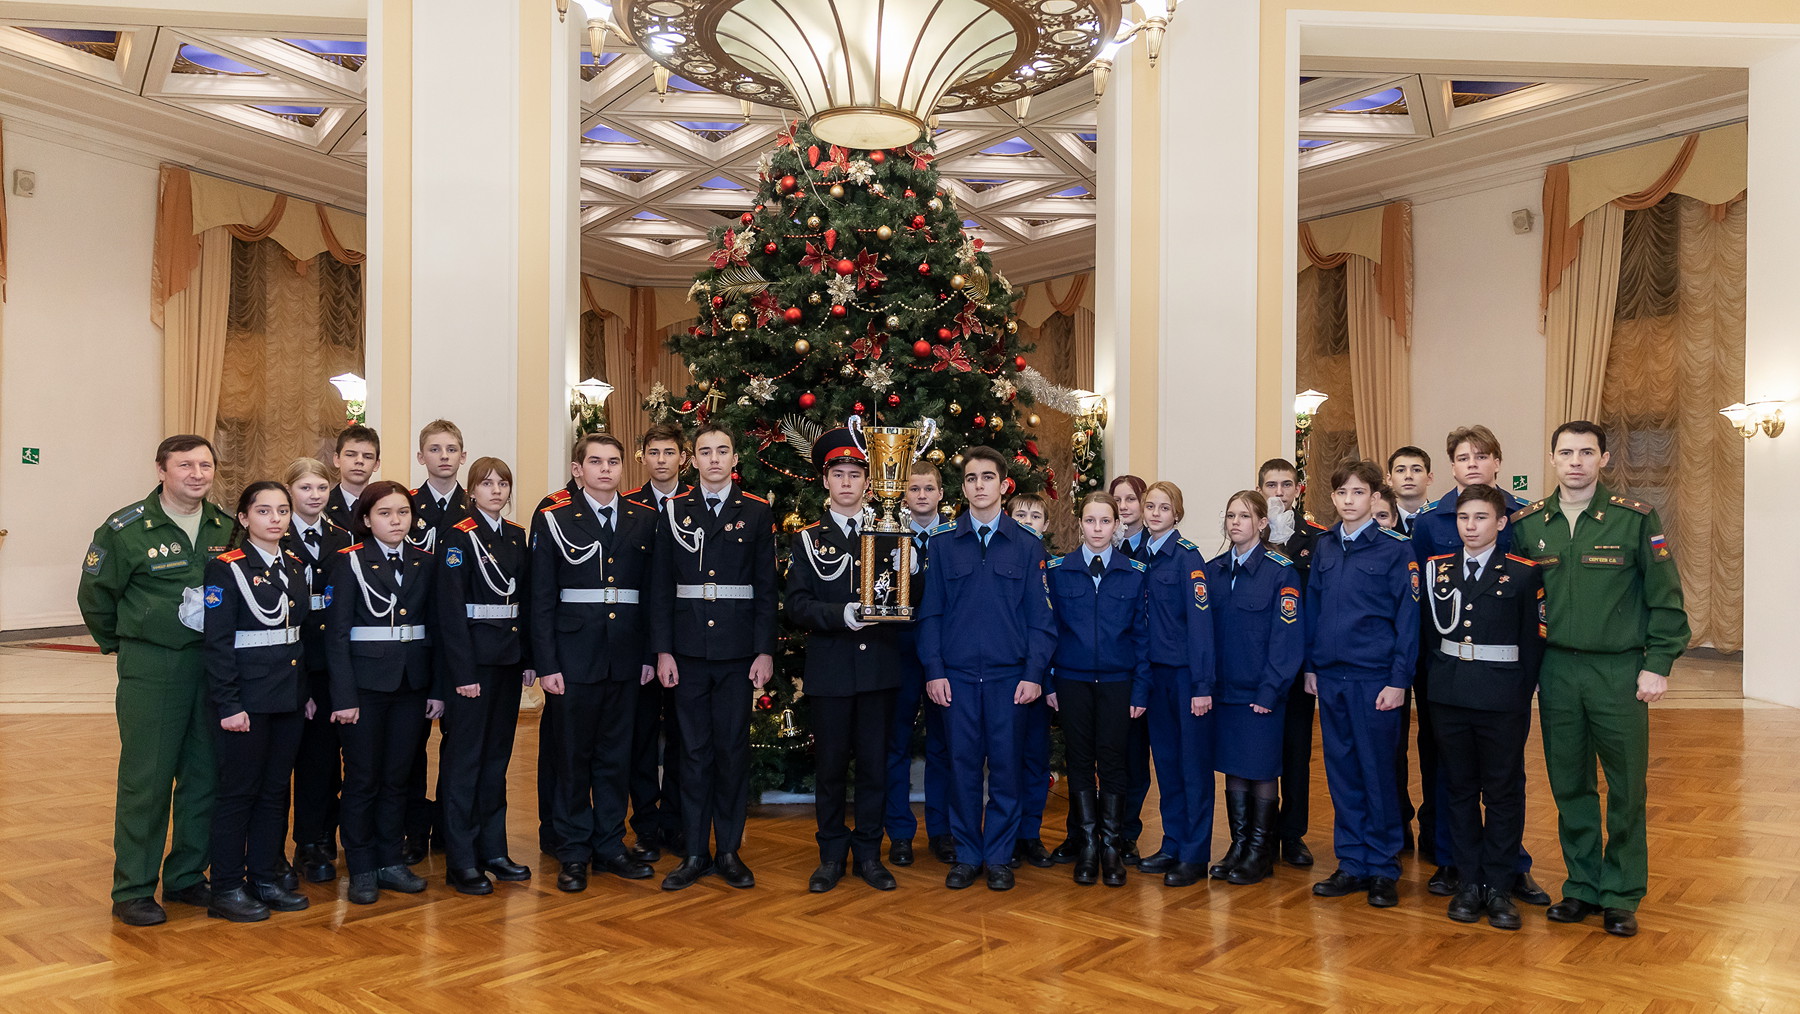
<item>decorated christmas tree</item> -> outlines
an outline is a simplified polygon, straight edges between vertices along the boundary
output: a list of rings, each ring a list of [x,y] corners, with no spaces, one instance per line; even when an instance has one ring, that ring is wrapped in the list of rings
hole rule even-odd
[[[803,123],[794,123],[759,161],[759,187],[753,204],[734,225],[717,229],[710,267],[698,273],[689,295],[700,308],[698,323],[670,343],[694,374],[685,393],[653,389],[645,406],[654,419],[680,415],[688,426],[718,421],[741,435],[739,481],[747,492],[767,496],[787,534],[820,518],[826,499],[811,464],[811,440],[858,414],[866,425],[909,426],[936,419],[939,434],[926,456],[943,471],[946,509],[957,503],[963,449],[985,443],[1011,460],[1008,478],[1016,491],[1054,489],[1055,479],[1033,438],[1032,388],[1042,390],[1042,377],[1030,372],[1010,308],[1017,295],[965,228],[952,197],[940,188],[930,141],[887,150],[853,151],[819,141]],[[804,636],[785,625],[776,681],[756,702],[752,728],[755,789],[810,790],[811,763],[801,671]]]

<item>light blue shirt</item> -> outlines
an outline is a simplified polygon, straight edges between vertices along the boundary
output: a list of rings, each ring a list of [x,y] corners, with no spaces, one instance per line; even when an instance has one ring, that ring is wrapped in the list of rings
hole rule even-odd
[[[1097,554],[1090,547],[1083,545],[1082,550],[1084,569],[1091,569],[1092,561],[1097,558],[1102,561],[1103,571],[1110,566],[1110,560],[1112,553],[1111,548]],[[1092,577],[1097,589],[1100,583],[1100,577]]]
[[[1169,541],[1170,537],[1174,535],[1176,530],[1172,528],[1169,531],[1149,542],[1147,548],[1148,554],[1153,556],[1161,552],[1162,547]]]

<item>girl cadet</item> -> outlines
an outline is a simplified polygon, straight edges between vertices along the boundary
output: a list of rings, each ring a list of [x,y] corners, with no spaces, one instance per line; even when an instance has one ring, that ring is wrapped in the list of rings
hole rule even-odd
[[[1217,648],[1217,770],[1226,774],[1226,806],[1232,842],[1223,860],[1209,869],[1209,876],[1240,885],[1255,884],[1271,874],[1277,845],[1277,781],[1280,775],[1286,699],[1303,653],[1302,599],[1298,572],[1286,557],[1268,547],[1264,540],[1269,526],[1267,499],[1259,492],[1247,490],[1232,494],[1227,503],[1223,528],[1230,547],[1207,564]]]
[[[506,839],[506,780],[524,681],[536,678],[530,663],[523,595],[529,586],[527,532],[522,526],[501,517],[512,497],[512,473],[504,460],[482,456],[469,468],[469,495],[475,510],[442,534],[438,572],[438,650],[453,694],[445,696],[438,790],[442,806],[448,883],[460,893],[482,895],[493,892],[487,873],[504,882],[529,880],[530,869],[511,860]]]
[[[310,595],[310,613],[302,629],[302,663],[306,680],[304,722],[294,766],[292,837],[296,847],[295,863],[307,881],[318,883],[335,880],[342,766],[338,730],[332,722],[325,634],[327,575],[338,551],[353,542],[349,532],[331,520],[326,511],[332,484],[325,465],[315,459],[302,456],[289,465],[284,477],[295,507],[281,546],[301,560]]]
[[[1081,502],[1081,550],[1049,561],[1047,574],[1058,634],[1050,669],[1053,677],[1050,705],[1059,712],[1064,729],[1073,833],[1078,837],[1072,878],[1079,884],[1093,884],[1098,872],[1108,886],[1123,886],[1127,875],[1122,853],[1122,808],[1128,785],[1125,750],[1130,719],[1144,715],[1151,693],[1145,564],[1128,558],[1112,544],[1119,517],[1117,503],[1109,494],[1092,493]],[[1098,777],[1098,834],[1096,838],[1096,773]]]
[[[435,681],[428,618],[433,615],[434,585],[430,553],[405,543],[412,521],[409,489],[394,481],[380,481],[366,486],[352,511],[353,530],[363,540],[338,552],[327,590],[327,647],[331,680],[332,720],[341,726],[345,770],[341,811],[342,833],[350,876],[349,900],[360,905],[376,902],[380,887],[410,893],[423,891],[426,883],[402,863],[407,777],[423,726],[418,717],[441,718],[444,691]]]
[[[1148,622],[1151,687],[1147,718],[1152,757],[1155,765],[1164,840],[1156,856],[1146,856],[1138,866],[1143,873],[1162,873],[1165,886],[1190,886],[1204,878],[1211,847],[1214,807],[1214,625],[1204,558],[1196,545],[1181,537],[1175,526],[1185,515],[1181,490],[1169,481],[1151,483],[1141,501],[1147,535],[1141,559],[1148,566]]]
[[[301,630],[310,604],[301,561],[281,548],[291,508],[288,492],[279,482],[259,481],[243,490],[236,513],[237,547],[208,562],[205,572],[204,656],[220,726],[214,735],[218,785],[210,845],[213,889],[207,915],[242,923],[266,920],[271,910],[296,911],[308,908],[307,899],[282,886],[289,781],[301,734],[304,681],[300,670]]]

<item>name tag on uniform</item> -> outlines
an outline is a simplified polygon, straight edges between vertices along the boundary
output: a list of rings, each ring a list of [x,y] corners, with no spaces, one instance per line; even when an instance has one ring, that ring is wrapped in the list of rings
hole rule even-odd
[[[1580,561],[1584,564],[1611,566],[1623,566],[1627,563],[1624,555],[1610,554],[1583,554]]]

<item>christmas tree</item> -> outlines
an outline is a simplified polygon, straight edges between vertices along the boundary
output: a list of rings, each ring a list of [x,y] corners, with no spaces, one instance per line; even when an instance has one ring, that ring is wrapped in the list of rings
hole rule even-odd
[[[898,149],[856,151],[825,143],[796,121],[760,159],[756,199],[733,226],[716,229],[710,267],[698,273],[689,295],[700,308],[699,322],[669,343],[694,373],[687,392],[653,389],[645,407],[655,419],[680,414],[690,425],[717,421],[741,435],[738,483],[749,492],[767,496],[786,533],[819,518],[826,500],[811,464],[811,439],[855,414],[868,425],[909,426],[936,419],[939,435],[925,456],[942,469],[947,506],[957,499],[963,450],[980,444],[996,448],[1011,461],[1008,478],[1015,491],[1040,491],[1056,481],[1033,439],[1032,395],[1016,384],[1027,365],[1010,308],[1018,296],[969,235],[950,195],[940,188],[929,139]],[[802,671],[803,633],[785,626],[776,679],[756,703],[752,727],[755,789],[811,789],[805,697],[793,678]]]

